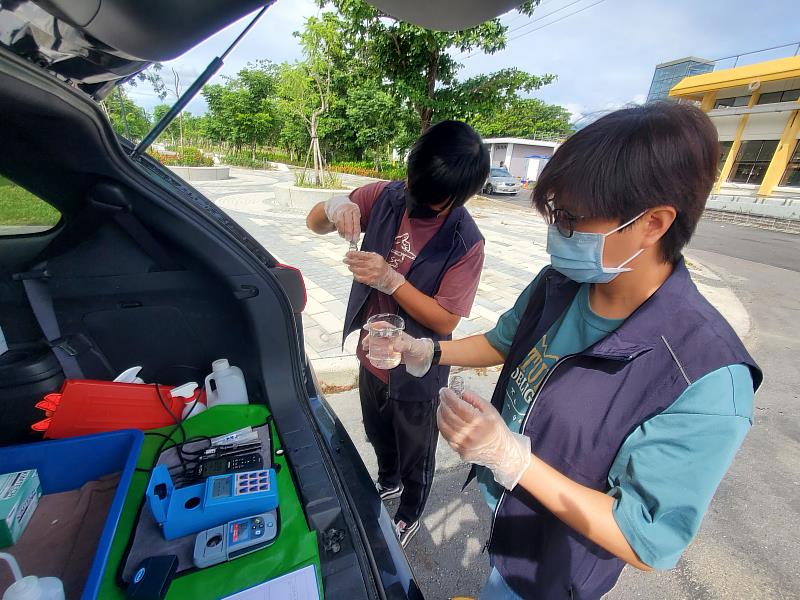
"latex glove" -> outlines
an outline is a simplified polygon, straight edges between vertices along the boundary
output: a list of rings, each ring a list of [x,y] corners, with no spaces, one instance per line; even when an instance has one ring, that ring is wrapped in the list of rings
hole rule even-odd
[[[382,256],[373,252],[351,251],[345,255],[344,263],[348,265],[356,281],[360,282],[388,295],[392,295],[398,288],[406,282],[405,278],[391,267]]]
[[[415,338],[405,333],[401,333],[398,339],[393,342],[393,350],[402,354],[401,362],[406,365],[406,371],[411,375],[415,377],[423,377],[430,369],[433,357],[434,344],[430,338]],[[367,335],[362,342],[362,348],[365,352],[368,351],[369,339]]]
[[[488,468],[492,471],[495,481],[507,489],[512,490],[518,483],[531,461],[531,452],[530,439],[524,435],[511,432],[500,414],[490,402],[470,391],[464,391],[462,399],[449,388],[442,388],[439,395],[440,403],[437,412],[437,423],[440,431],[451,447],[465,460]]]
[[[334,224],[339,235],[348,241],[357,242],[360,236],[361,231],[360,222],[361,217],[358,205],[354,203],[346,196],[337,196],[331,198],[325,202],[324,207],[326,216],[331,223]]]

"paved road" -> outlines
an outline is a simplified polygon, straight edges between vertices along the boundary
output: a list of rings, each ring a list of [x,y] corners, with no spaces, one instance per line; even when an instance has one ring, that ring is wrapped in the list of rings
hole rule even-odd
[[[695,235],[690,245],[690,251],[699,250],[781,268],[796,272],[800,271],[800,235],[770,231],[707,219],[703,219],[699,224]]]
[[[232,168],[232,179],[197,183],[193,184],[226,211],[282,262],[301,267],[308,292],[308,301],[304,315],[305,346],[319,373],[340,368],[343,359],[349,359],[353,382],[356,374],[355,344],[357,336],[351,335],[342,351],[341,336],[347,301],[353,277],[341,261],[348,245],[336,235],[316,236],[307,230],[305,224],[306,209],[275,205],[274,190],[276,184],[292,180],[293,174],[287,171],[252,171]],[[486,257],[478,297],[469,318],[462,319],[455,334],[462,337],[489,329],[549,260],[544,247],[546,228],[542,220],[532,212],[477,198],[469,206],[487,241]],[[353,186],[364,185],[369,179],[345,175],[344,184]],[[345,385],[347,381],[331,382],[336,385]]]
[[[518,193],[513,195],[507,194],[499,194],[485,195],[492,199],[499,200],[521,207],[530,207],[531,203],[530,198],[531,190],[523,190]]]
[[[800,236],[792,234],[776,232],[716,221],[709,218],[700,221],[689,250],[702,250],[795,271],[800,270]],[[520,207],[530,207],[530,191],[524,191],[515,195],[491,195],[492,199],[499,200]]]
[[[800,598],[800,543],[798,536],[800,517],[800,327],[800,236],[784,235],[748,228],[704,222],[691,254],[721,277],[739,297],[750,315],[753,327],[745,342],[767,377],[756,398],[753,427],[716,495],[697,538],[673,571],[657,575],[643,574],[626,569],[617,587],[608,597],[617,600],[632,598],[742,599],[757,598]],[[713,246],[716,251],[701,249]]]

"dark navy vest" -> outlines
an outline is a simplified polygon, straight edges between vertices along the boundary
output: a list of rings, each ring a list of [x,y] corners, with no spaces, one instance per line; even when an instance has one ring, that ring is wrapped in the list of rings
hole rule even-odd
[[[681,259],[666,282],[615,331],[580,354],[563,357],[549,370],[530,405],[522,429],[532,441],[532,451],[546,463],[581,484],[605,492],[609,489],[607,478],[612,464],[626,437],[640,424],[668,408],[692,382],[726,365],[744,363],[750,368],[756,389],[763,379],[760,370],[728,323],[699,293]],[[598,599],[614,586],[625,563],[565,525],[520,486],[501,496],[494,517],[488,546],[493,564],[511,588],[522,597],[542,599]],[[500,410],[512,371],[569,305],[580,286],[549,267],[530,299],[508,354],[491,402]]]
[[[477,243],[483,239],[477,226],[465,208],[459,207],[449,213],[441,227],[417,256],[406,276],[407,281],[424,294],[434,297],[446,272],[453,266]],[[406,207],[404,182],[393,182],[388,184],[373,206],[360,250],[375,252],[386,258],[393,246]],[[435,366],[422,378],[410,377],[403,364],[389,372],[389,394],[394,399],[405,401],[429,401],[437,397],[440,388],[447,385],[450,367]],[[369,294],[381,293],[365,285],[354,281],[350,294],[343,333],[343,341],[352,332],[363,326],[369,315],[363,314]],[[405,331],[414,338],[426,337],[436,340],[448,340],[451,336],[441,336],[420,324],[398,306],[398,313],[405,320]]]

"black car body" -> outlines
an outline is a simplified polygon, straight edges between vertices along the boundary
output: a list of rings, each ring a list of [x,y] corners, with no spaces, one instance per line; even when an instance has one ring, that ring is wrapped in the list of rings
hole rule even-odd
[[[64,377],[53,360],[52,347],[73,350],[86,378],[109,379],[128,366],[145,363],[145,379],[178,385],[222,355],[243,369],[252,401],[268,405],[280,434],[309,526],[317,532],[325,596],[332,598],[422,598],[406,558],[369,475],[350,438],[321,393],[303,348],[302,319],[305,291],[297,270],[284,266],[212,202],[146,154],[132,158],[133,144],[115,134],[97,101],[152,62],[173,58],[234,21],[267,3],[259,0],[211,1],[42,0],[0,3],[0,174],[54,206],[62,216],[55,226],[43,232],[0,234],[0,325],[11,350],[0,358],[0,445],[30,441],[27,426],[35,416],[31,406],[45,389],[57,389]],[[24,281],[32,277],[46,281],[61,336],[48,342],[24,292]],[[510,2],[481,2],[471,24],[504,10]]]
[[[421,598],[387,513],[351,440],[320,392],[303,348],[301,311],[305,296],[297,271],[278,264],[269,252],[206,198],[147,155],[131,160],[132,145],[116,135],[96,100],[146,63],[100,42],[33,3],[18,3],[10,10],[4,2],[0,15],[0,111],[0,174],[56,207],[63,216],[56,226],[44,232],[0,236],[0,322],[10,349],[0,361],[2,444],[31,441],[26,428],[36,416],[32,406],[42,391],[56,391],[64,377],[57,368],[44,379],[44,389],[31,386],[24,373],[52,364],[52,356],[24,292],[24,278],[45,276],[64,343],[77,350],[77,358],[87,378],[110,379],[125,365],[144,364],[146,380],[175,385],[220,356],[227,356],[245,372],[252,401],[268,404],[286,451],[310,528],[317,530],[323,583],[327,598]],[[186,43],[193,43],[252,9],[256,3],[241,3],[240,11],[229,11]],[[140,225],[139,234],[120,225],[123,213]],[[65,34],[60,42],[52,32]]]

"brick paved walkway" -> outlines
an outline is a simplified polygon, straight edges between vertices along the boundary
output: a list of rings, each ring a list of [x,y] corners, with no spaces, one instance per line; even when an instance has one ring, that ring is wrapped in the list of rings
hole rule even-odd
[[[308,303],[303,315],[307,353],[313,361],[354,356],[356,336],[351,335],[342,351],[341,338],[347,300],[352,280],[347,267],[341,262],[349,245],[336,235],[319,236],[308,231],[305,225],[306,211],[276,205],[271,187],[276,183],[294,179],[290,171],[254,171],[232,168],[230,180],[192,183],[225,210],[281,262],[301,268],[308,292]],[[519,294],[549,260],[545,251],[546,227],[542,219],[531,209],[477,196],[467,205],[486,239],[486,260],[476,300],[469,318],[462,319],[454,337],[467,336],[490,329],[503,312],[511,307]],[[738,301],[727,288],[720,288],[718,279],[698,265],[690,265],[701,288],[741,333],[749,327],[746,314],[735,305]],[[349,187],[362,185],[372,180],[345,175],[342,182]]]

